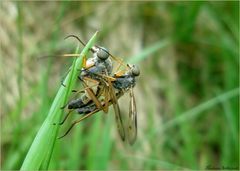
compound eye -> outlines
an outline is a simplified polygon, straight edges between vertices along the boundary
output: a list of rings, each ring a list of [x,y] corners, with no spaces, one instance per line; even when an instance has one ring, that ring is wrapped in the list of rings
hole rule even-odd
[[[138,66],[134,65],[133,64],[131,71],[132,69],[132,74],[135,76],[139,76],[140,74],[140,70]]]
[[[99,49],[97,53],[98,58],[103,59],[101,60],[105,60],[109,57],[109,53],[108,50],[102,47],[100,48]]]

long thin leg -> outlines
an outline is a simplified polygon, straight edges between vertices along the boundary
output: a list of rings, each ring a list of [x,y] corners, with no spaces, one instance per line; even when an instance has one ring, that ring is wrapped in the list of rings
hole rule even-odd
[[[86,89],[91,88],[95,86],[97,86],[97,83],[96,85],[88,86],[83,88],[83,89],[76,91],[74,89],[75,95],[75,96],[68,101],[70,101],[74,99],[77,94],[82,93],[86,91]],[[63,109],[69,104],[67,103],[60,108]]]
[[[61,122],[52,124],[54,125],[58,125],[56,124],[61,125],[62,125],[70,115],[73,111],[74,110],[70,110]]]
[[[103,109],[103,107],[101,103],[96,96],[91,88],[89,88],[85,82],[84,80],[83,82],[82,82],[84,87],[86,87],[86,91],[88,95],[89,95],[91,100],[95,103],[98,109]]]
[[[64,75],[61,80],[61,85],[65,87],[67,86],[64,84],[64,80],[67,75],[71,70],[71,68],[68,69],[68,70]]]
[[[109,87],[107,86],[105,86],[104,91],[104,95],[105,99],[104,102],[103,111],[106,113],[108,113],[109,101],[110,100],[109,93]]]
[[[66,133],[61,136],[57,138],[60,139],[66,136],[75,125],[85,119],[89,117],[99,111],[101,109],[97,109],[92,112],[88,114],[87,114],[79,119],[73,122],[69,128],[69,129],[65,132]]]
[[[105,79],[108,80],[110,79],[110,81],[115,81],[116,79],[116,78],[106,75],[95,73],[94,72],[95,75]],[[88,79],[95,80],[90,78],[88,78],[90,77],[86,77],[83,79]]]
[[[57,138],[60,139],[66,136],[76,124],[89,117],[93,115],[102,109],[97,109],[87,114],[79,119],[74,121],[69,128],[69,129],[65,132],[66,133],[61,136]],[[113,103],[111,99],[109,98],[108,104],[111,105]],[[118,95],[120,96],[123,94],[121,93]],[[107,103],[103,104],[106,105],[107,105]],[[121,121],[121,118],[117,118],[120,119]],[[119,125],[120,126],[123,124]]]
[[[114,72],[115,77],[120,77],[126,73],[127,69],[122,69],[124,70],[116,70],[115,74]]]
[[[78,76],[78,79],[81,81],[85,80],[88,81],[98,84],[96,83],[99,83],[99,81],[93,79],[88,77],[84,77],[82,80],[80,76]]]
[[[98,83],[90,86],[88,86],[80,90],[72,90],[72,92],[77,94],[80,93],[84,92],[87,88],[92,88],[98,85]]]
[[[109,76],[107,71],[105,71],[107,78],[103,79],[103,80],[105,84],[104,89],[104,93],[103,91],[105,99],[104,102],[103,111],[107,114],[108,113],[109,101],[110,100],[109,87],[110,86],[108,82],[110,81]]]

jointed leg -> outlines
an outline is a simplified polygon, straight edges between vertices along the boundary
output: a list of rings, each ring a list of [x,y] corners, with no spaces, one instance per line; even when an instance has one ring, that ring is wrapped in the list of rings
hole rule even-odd
[[[91,100],[95,103],[98,109],[102,109],[103,108],[101,103],[96,96],[91,88],[90,89],[84,81],[82,82],[84,87],[86,87],[86,91],[88,95],[89,95]]]
[[[61,85],[65,87],[67,86],[64,84],[64,80],[67,75],[71,70],[71,69],[70,67],[66,73],[65,73],[63,78],[61,80]]]
[[[89,117],[99,111],[99,109],[97,109],[92,112],[88,114],[87,114],[79,119],[73,122],[69,128],[64,135],[61,136],[57,138],[60,139],[67,135],[70,131],[76,124]]]
[[[59,124],[57,125],[62,125],[70,115],[73,111],[74,110],[70,110],[64,118],[60,123],[54,123],[54,125]]]
[[[98,84],[100,82],[96,80],[88,77],[84,77],[82,80],[80,76],[78,76],[78,79],[81,81],[85,81],[83,80],[88,81]]]
[[[110,55],[113,59],[114,60],[121,64],[122,66],[127,67],[127,66],[123,61],[123,60],[110,54]]]
[[[84,87],[83,89],[76,91],[77,90],[71,91],[76,93],[74,97],[69,100],[69,101],[73,100],[73,99],[76,95],[80,93],[83,93],[87,90],[85,89],[91,88],[95,86],[98,86],[96,85],[98,84],[87,87]],[[63,109],[68,105],[68,104],[69,103],[65,104],[65,105],[60,108]]]
[[[109,105],[108,104],[110,99],[109,94],[109,88],[106,86],[104,89],[104,98],[105,96],[104,102],[103,111],[106,113],[108,113],[108,109]]]

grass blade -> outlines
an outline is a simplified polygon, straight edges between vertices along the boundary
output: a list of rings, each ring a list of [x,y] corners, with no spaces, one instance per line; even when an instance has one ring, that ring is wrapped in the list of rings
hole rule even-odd
[[[151,134],[149,134],[149,137],[152,137],[157,134],[175,126],[179,124],[183,123],[192,119],[196,117],[201,113],[206,110],[218,104],[237,96],[239,96],[240,92],[240,88],[236,88],[220,95],[205,102],[195,107],[188,111],[183,113],[174,119],[171,120],[164,124],[161,129],[157,129]]]
[[[237,88],[211,99],[206,102],[201,104],[194,108],[193,108],[190,110],[181,114],[180,116],[166,123],[163,127],[164,130],[169,129],[167,128],[173,127],[178,124],[182,123],[186,121],[188,121],[192,118],[196,117],[199,114],[205,110],[206,110],[212,107],[217,104],[221,103],[222,101],[229,100],[231,98],[238,96],[240,92],[239,93],[240,89],[238,88]]]
[[[131,63],[137,63],[145,59],[150,55],[154,53],[160,49],[164,48],[171,44],[172,40],[171,42],[171,39],[166,39],[159,41],[152,45],[148,47],[142,51],[138,54],[134,56],[129,58],[128,62]]]
[[[67,99],[67,97],[69,93],[77,79],[78,71],[82,66],[82,58],[83,56],[87,56],[88,50],[92,47],[96,40],[97,33],[97,31],[89,41],[79,56],[80,57],[75,60],[74,60],[71,71],[67,76],[64,82],[67,88],[66,88],[62,86],[60,87],[51,107],[46,119],[45,120],[37,134],[28,152],[21,168],[21,170],[38,170],[44,160],[44,159],[48,157],[47,154],[50,154],[54,147],[54,145],[50,145],[55,143],[59,127],[52,124],[54,123],[58,123],[60,121],[62,113],[61,107]]]

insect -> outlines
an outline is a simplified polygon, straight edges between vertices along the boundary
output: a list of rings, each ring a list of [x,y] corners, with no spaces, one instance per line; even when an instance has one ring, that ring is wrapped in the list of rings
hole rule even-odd
[[[85,92],[80,98],[70,101],[67,105],[70,110],[61,123],[62,125],[73,110],[77,111],[80,114],[85,114],[83,117],[73,123],[63,136],[59,137],[60,138],[64,137],[76,124],[101,110],[103,110],[106,114],[108,111],[108,106],[113,105],[116,120],[120,136],[123,141],[125,140],[125,133],[120,111],[118,103],[118,99],[129,90],[130,98],[130,108],[129,113],[128,132],[127,132],[129,143],[132,144],[135,142],[137,134],[137,116],[135,99],[133,91],[133,86],[134,88],[136,82],[134,78],[140,74],[139,68],[134,65],[128,65],[124,64],[121,60],[111,55],[104,47],[94,46],[91,50],[93,53],[93,57],[84,62],[83,68],[79,78],[82,82],[84,86],[84,90],[79,92]],[[112,68],[112,64],[110,59],[107,57],[111,56],[119,64],[115,73],[111,76]],[[92,87],[94,87],[89,85],[89,81],[97,83],[95,86],[96,90],[94,91]],[[73,35],[69,35],[76,38],[84,45],[85,45],[79,38]],[[120,72],[119,70],[122,65],[126,68]]]
[[[85,104],[91,99],[94,98],[92,94],[101,94],[102,92],[97,86],[99,83],[99,74],[100,76],[104,76],[106,77],[112,73],[113,66],[112,61],[112,59],[116,61],[120,64],[118,67],[119,69],[121,65],[125,65],[122,61],[122,60],[110,54],[108,50],[106,48],[95,45],[90,49],[93,53],[93,57],[89,58],[87,61],[85,57],[83,59],[83,67],[80,74],[78,78],[82,81],[85,88],[86,88],[86,93],[80,98],[85,100],[79,101],[78,99],[74,101],[73,106],[74,107],[76,107],[80,105]],[[81,39],[74,35],[70,35],[65,38],[66,39],[70,37],[76,38],[79,42],[85,46],[85,44]],[[78,54],[65,54],[65,56],[78,56]],[[71,106],[73,105],[69,105],[69,109],[73,108]],[[103,111],[107,113],[107,112],[103,107]],[[100,103],[97,107],[101,107]],[[94,99],[96,104],[98,102]],[[66,85],[61,84],[64,86]],[[98,89],[95,88],[97,87]]]
[[[129,91],[130,98],[129,115],[127,129],[127,135],[129,143],[132,144],[135,142],[137,135],[137,112],[135,98],[134,94],[133,89],[136,83],[135,77],[139,76],[140,75],[140,71],[138,67],[135,65],[129,66],[130,68],[131,69],[124,74],[122,75],[114,75],[114,78],[116,78],[108,88],[110,89],[114,89],[112,93],[111,91],[109,92],[117,95],[113,95],[111,100],[111,104],[113,105],[119,133],[123,141],[124,141],[125,137],[125,134],[122,122],[120,109],[118,105],[117,99],[118,99],[128,91]],[[98,109],[95,103],[90,103],[89,105],[78,108],[78,112],[83,113],[92,112],[96,110]],[[107,105],[106,102],[102,105]]]
[[[107,108],[111,105],[113,105],[116,120],[119,133],[122,140],[124,141],[126,136],[126,132],[125,132],[122,120],[120,109],[118,103],[118,99],[128,91],[129,91],[130,97],[129,119],[128,124],[127,131],[127,135],[129,143],[132,144],[135,142],[137,135],[137,112],[135,98],[133,91],[133,89],[136,83],[135,77],[139,76],[140,72],[139,68],[137,66],[133,65],[128,67],[130,68],[128,71],[121,75],[116,75],[116,74],[112,77],[116,80],[112,81],[107,77],[102,76],[101,80],[106,80],[102,82],[105,90],[106,90],[107,94],[104,94],[105,99],[99,100],[100,105],[102,105],[102,107]],[[76,110],[79,114],[85,114],[83,117],[76,121],[72,123],[72,124],[63,136],[59,137],[61,138],[67,135],[69,132],[73,127],[75,125],[86,118],[96,113],[101,110],[94,101],[95,100],[92,100],[86,104],[81,103],[82,105],[79,106],[79,102],[82,100],[81,98],[76,101],[72,101],[69,105],[71,105],[71,108]],[[68,115],[65,116],[64,121],[67,119]],[[108,85],[103,83],[107,82],[109,84]],[[89,73],[91,71],[87,71],[89,75]],[[97,76],[101,77],[100,75]]]

